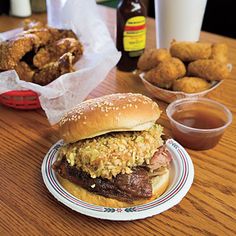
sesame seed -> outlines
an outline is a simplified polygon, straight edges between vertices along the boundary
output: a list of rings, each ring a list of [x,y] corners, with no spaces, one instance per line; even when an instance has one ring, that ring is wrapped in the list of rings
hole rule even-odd
[[[99,98],[91,99],[85,101],[81,103],[68,112],[61,118],[60,123],[62,125],[66,122],[77,121],[75,120],[83,119],[83,121],[87,119],[87,117],[82,115],[88,111],[89,110],[94,111],[92,110],[100,109],[101,111],[109,114],[110,109],[111,110],[117,110],[115,111],[126,109],[130,107],[135,107],[137,110],[139,107],[138,103],[143,104],[151,104],[153,110],[157,107],[158,107],[150,98],[138,93],[117,93],[115,94],[107,95]],[[123,102],[123,105],[116,105],[117,102],[120,98],[120,102],[118,102],[118,104],[122,104]],[[120,112],[117,116],[121,116]]]

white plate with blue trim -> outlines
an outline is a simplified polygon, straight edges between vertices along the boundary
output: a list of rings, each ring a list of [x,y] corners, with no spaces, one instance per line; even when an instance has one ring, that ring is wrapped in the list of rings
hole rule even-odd
[[[57,179],[55,171],[52,169],[52,165],[56,159],[59,148],[63,145],[63,140],[59,141],[54,145],[51,148],[44,158],[41,169],[44,182],[51,194],[59,201],[68,207],[82,214],[93,217],[110,220],[133,220],[146,218],[163,212],[178,204],[188,192],[192,184],[194,176],[194,169],[192,161],[185,149],[178,143],[172,139],[168,139],[165,144],[172,155],[172,159],[170,173],[170,181],[168,189],[158,198],[146,204],[124,208],[118,208],[104,207],[91,204],[81,200],[72,195],[63,188]]]

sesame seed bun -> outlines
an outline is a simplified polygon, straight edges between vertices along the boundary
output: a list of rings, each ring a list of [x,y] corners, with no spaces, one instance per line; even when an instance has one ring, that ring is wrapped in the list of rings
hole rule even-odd
[[[157,104],[149,98],[140,94],[128,93],[119,93],[117,94],[113,94],[89,100],[83,102],[63,116],[59,123],[59,132],[65,143],[72,143],[84,139],[95,137],[106,133],[118,131],[140,131],[150,128],[160,116],[161,112]]]
[[[152,178],[152,185],[153,193],[151,198],[149,199],[137,200],[133,202],[132,203],[119,201],[115,199],[111,198],[104,197],[88,191],[80,186],[73,183],[68,180],[61,177],[61,176],[57,175],[57,177],[61,185],[70,193],[79,199],[88,203],[100,206],[109,207],[114,207],[118,208],[135,206],[144,204],[154,200],[160,196],[167,188],[169,184],[169,177],[170,173],[168,169],[164,175],[158,176]]]

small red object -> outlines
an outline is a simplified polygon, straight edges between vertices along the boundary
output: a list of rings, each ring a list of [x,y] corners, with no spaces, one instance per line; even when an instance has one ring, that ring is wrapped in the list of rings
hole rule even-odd
[[[0,103],[9,107],[11,107],[17,109],[28,110],[41,108],[41,107],[38,95],[37,93],[30,90],[15,90],[0,94]]]

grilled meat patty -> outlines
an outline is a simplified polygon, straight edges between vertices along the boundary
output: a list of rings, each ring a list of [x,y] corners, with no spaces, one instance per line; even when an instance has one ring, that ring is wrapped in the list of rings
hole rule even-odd
[[[100,178],[102,177],[95,178],[91,178],[89,174],[85,172],[80,169],[78,169],[74,166],[69,165],[64,157],[62,160],[54,163],[53,167],[56,172],[62,177],[82,187],[91,192],[107,197],[114,198],[121,201],[131,202],[135,200],[140,199],[150,198],[152,195],[152,188],[151,181],[148,174],[148,169],[145,167],[140,167],[134,168],[131,174],[119,174],[114,178],[110,179]]]

